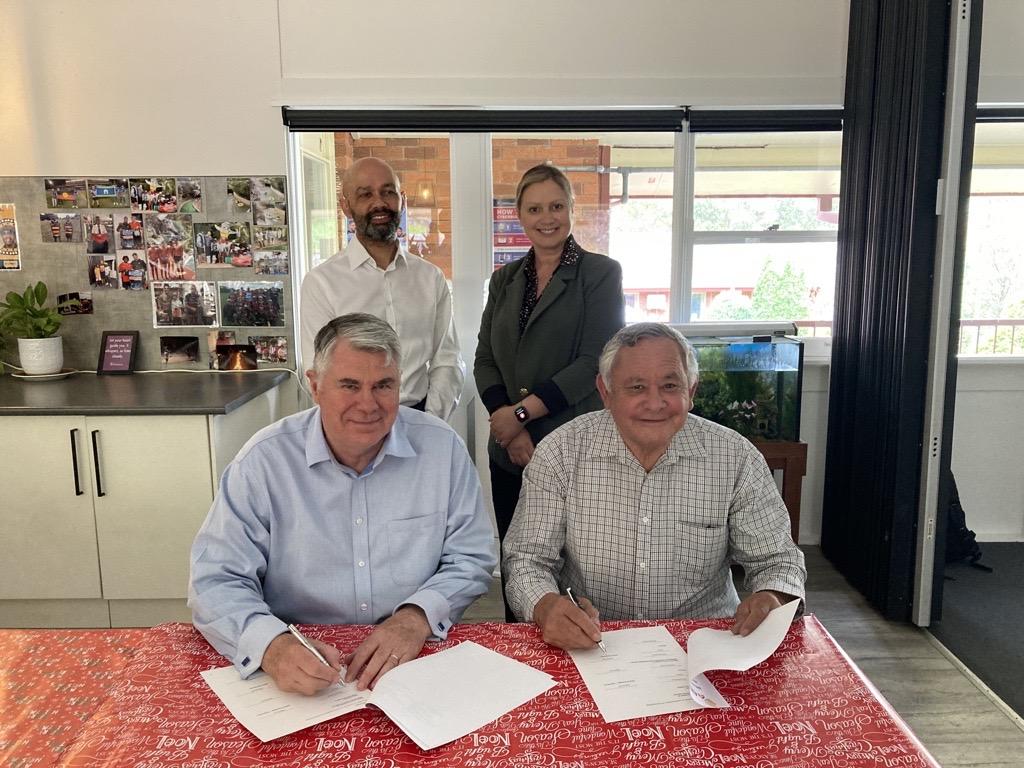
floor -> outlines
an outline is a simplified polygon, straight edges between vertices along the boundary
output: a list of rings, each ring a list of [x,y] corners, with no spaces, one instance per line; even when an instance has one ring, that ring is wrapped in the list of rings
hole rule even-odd
[[[905,721],[943,768],[1020,768],[1024,763],[1024,721],[986,696],[941,649],[926,631],[911,625],[887,622],[856,592],[822,555],[819,547],[804,547],[808,566],[807,605]],[[500,621],[504,616],[496,580],[489,594],[472,605],[464,617],[464,621]]]
[[[1024,715],[1024,654],[1021,649],[1021,638],[1024,634],[1024,607],[1021,603],[1021,586],[1024,582],[1024,542],[987,542],[982,545],[981,563],[989,567],[991,571],[978,569],[963,561],[945,565],[941,619],[929,628],[933,636],[949,649],[1018,714]]]

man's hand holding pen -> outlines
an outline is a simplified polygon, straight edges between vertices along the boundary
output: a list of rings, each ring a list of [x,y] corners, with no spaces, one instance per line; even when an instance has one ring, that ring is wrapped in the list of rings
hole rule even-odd
[[[271,677],[280,690],[311,695],[338,682],[339,672],[342,668],[341,653],[334,647],[314,639],[306,639],[320,655],[320,659],[304,645],[297,637],[290,633],[284,633],[274,638],[265,651],[261,665],[263,670]]]
[[[601,633],[598,612],[589,600],[581,597],[577,599],[577,605],[569,596],[549,593],[538,601],[534,608],[533,621],[540,627],[544,641],[565,650],[593,648],[601,642]]]

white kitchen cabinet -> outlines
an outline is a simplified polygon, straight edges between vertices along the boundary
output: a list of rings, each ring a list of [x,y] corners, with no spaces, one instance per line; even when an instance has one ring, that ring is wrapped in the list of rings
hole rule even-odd
[[[29,416],[4,420],[0,440],[0,508],[3,512],[0,533],[0,561],[3,565],[3,576],[0,580],[0,600],[23,599],[101,598],[101,590],[91,477],[88,471],[88,458],[83,455],[85,426],[84,417],[48,416]]]
[[[192,413],[152,414],[139,410],[128,415],[20,415],[0,418],[0,551],[5,576],[0,581],[0,626],[130,626],[185,619],[190,546],[210,507],[220,475],[245,441],[262,427],[282,416],[278,386],[266,387],[218,412]],[[126,383],[97,383],[105,396],[113,390],[123,400]],[[214,394],[225,399],[237,395],[216,390]],[[209,386],[194,397],[210,397]]]
[[[95,503],[96,528],[103,597],[108,600],[186,598],[187,592],[189,547],[210,507],[214,494],[208,416],[191,416],[111,416],[86,419]]]

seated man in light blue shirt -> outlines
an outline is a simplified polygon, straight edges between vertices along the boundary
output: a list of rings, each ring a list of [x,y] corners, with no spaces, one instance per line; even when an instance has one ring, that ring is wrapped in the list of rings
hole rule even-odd
[[[306,372],[317,407],[288,417],[258,432],[223,473],[217,497],[192,547],[189,600],[195,626],[246,678],[261,666],[282,690],[311,694],[338,681],[343,660],[347,667],[345,679],[364,689],[396,665],[416,657],[429,636],[444,637],[469,604],[488,589],[497,555],[476,472],[458,435],[440,419],[399,405],[399,338],[386,322],[367,314],[349,314],[330,321],[316,336],[313,368]],[[362,644],[344,658],[333,646],[312,641],[331,666],[323,665],[288,632],[287,623],[378,624]]]

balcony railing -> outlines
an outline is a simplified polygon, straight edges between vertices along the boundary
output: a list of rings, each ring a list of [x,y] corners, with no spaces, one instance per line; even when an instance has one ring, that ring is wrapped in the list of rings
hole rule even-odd
[[[971,319],[960,321],[960,336],[958,346],[958,354],[964,356],[995,356],[1024,355],[1024,319]],[[832,322],[825,320],[795,320],[799,336],[832,336]]]
[[[1011,355],[1024,355],[1024,319],[973,319],[960,321],[960,337],[958,347],[958,354],[968,356]]]

